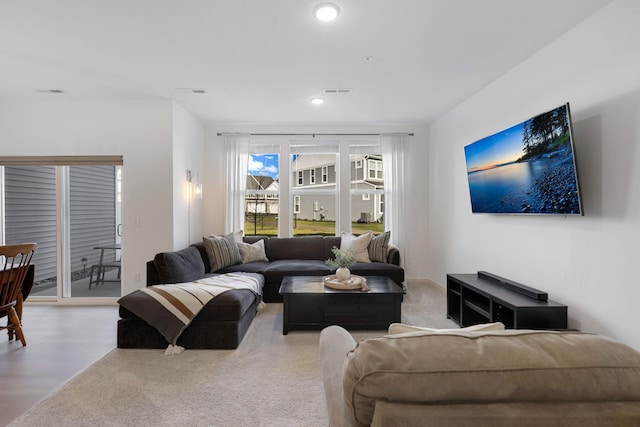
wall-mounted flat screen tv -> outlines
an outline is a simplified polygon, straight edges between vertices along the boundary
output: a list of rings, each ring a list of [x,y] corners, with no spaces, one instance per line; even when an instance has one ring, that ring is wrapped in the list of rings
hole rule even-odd
[[[582,211],[574,150],[569,103],[549,111],[538,115],[502,131],[465,146],[465,154],[472,209],[473,213],[540,214],[583,215]]]

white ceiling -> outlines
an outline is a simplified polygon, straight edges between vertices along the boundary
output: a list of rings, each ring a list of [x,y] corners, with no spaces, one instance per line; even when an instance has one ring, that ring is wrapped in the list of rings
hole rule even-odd
[[[291,123],[427,123],[484,87],[612,0],[334,0],[343,10],[337,20],[328,24],[314,20],[311,10],[320,0],[0,0],[0,99],[19,97],[163,97],[175,100],[204,121]],[[326,104],[317,107],[308,101],[326,88],[352,88],[348,95],[326,95]],[[203,88],[206,92],[203,96],[176,89],[181,88]],[[38,93],[48,89],[62,89],[66,94]]]

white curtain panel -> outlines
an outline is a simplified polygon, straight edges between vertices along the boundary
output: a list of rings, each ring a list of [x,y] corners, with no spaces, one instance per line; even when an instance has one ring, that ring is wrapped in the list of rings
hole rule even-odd
[[[237,231],[244,228],[244,209],[246,186],[246,182],[248,170],[248,162],[250,135],[246,134],[232,133],[234,134],[224,134],[225,166],[225,232],[228,233]]]
[[[383,164],[384,186],[384,216],[385,228],[390,231],[390,241],[399,248],[401,255],[405,253],[406,232],[404,224],[407,222],[402,220],[402,215],[406,212],[405,207],[405,158],[407,147],[408,134],[383,134],[381,137],[381,145]],[[400,262],[404,264],[402,257]]]

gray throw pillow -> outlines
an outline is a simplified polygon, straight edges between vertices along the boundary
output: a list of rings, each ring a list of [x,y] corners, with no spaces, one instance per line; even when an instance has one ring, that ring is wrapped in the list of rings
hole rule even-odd
[[[211,272],[215,272],[223,268],[233,265],[241,263],[242,259],[238,247],[236,239],[233,233],[231,233],[224,236],[215,236],[203,237],[203,241],[207,255],[208,256],[211,268]]]
[[[166,252],[158,253],[154,258],[154,263],[158,276],[158,284],[168,284],[188,282],[201,278],[205,273],[205,268],[203,260],[197,248],[191,246],[175,252]]]
[[[268,262],[265,252],[264,240],[259,240],[252,244],[242,242],[238,242],[238,245],[242,259],[242,264],[261,261]]]
[[[387,262],[387,258],[388,246],[390,238],[390,232],[388,231],[381,234],[372,237],[368,247],[369,257],[372,262]]]

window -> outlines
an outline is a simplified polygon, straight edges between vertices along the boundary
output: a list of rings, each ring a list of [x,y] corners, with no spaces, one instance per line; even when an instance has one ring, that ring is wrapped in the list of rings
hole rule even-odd
[[[296,195],[295,197],[294,195],[294,206],[293,210],[294,214],[299,214],[300,212],[300,196]]]
[[[369,159],[368,162],[368,179],[382,180],[383,176],[382,161],[380,160]]]
[[[370,229],[375,235],[384,231],[383,216],[381,201],[384,191],[384,183],[382,173],[382,157],[380,153],[380,146],[376,144],[363,145],[350,148],[351,178],[351,214],[353,234],[359,234]],[[367,175],[363,174],[363,168],[357,165],[368,164]],[[380,179],[376,179],[380,171]]]
[[[343,231],[358,234],[368,230],[378,233],[384,231],[382,205],[384,182],[382,174],[382,159],[379,138],[366,136],[342,136],[334,138],[267,136],[252,136],[250,146],[249,171],[247,177],[247,187],[245,199],[245,234],[292,236],[315,235],[338,235]],[[369,178],[370,172],[374,179]]]
[[[328,176],[328,166],[337,164],[339,145],[330,142],[326,143],[314,141],[301,141],[290,146],[291,169],[294,174],[299,170],[308,171],[309,185],[292,189],[294,195],[299,196],[300,203],[295,222],[291,224],[290,232],[292,236],[313,235],[336,235],[337,225],[337,187],[335,183],[329,183],[321,184],[317,182],[317,171],[326,167]]]
[[[245,216],[244,235],[265,235],[278,236],[279,196],[279,157],[278,148],[271,145],[263,146],[250,146],[249,162],[245,198]]]

